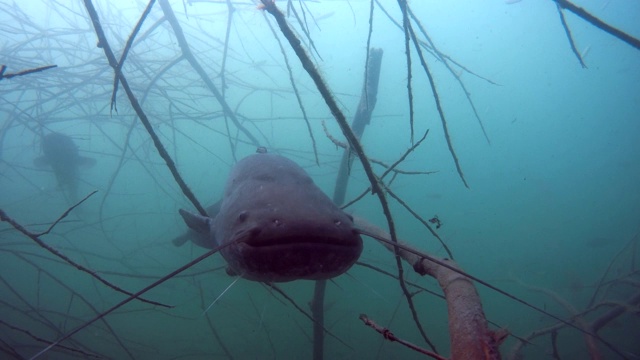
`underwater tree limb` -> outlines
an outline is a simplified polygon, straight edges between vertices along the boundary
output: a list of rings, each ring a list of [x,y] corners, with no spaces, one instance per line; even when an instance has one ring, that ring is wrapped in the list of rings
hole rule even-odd
[[[464,176],[457,156],[454,150],[448,127],[442,107],[439,95],[438,94],[433,77],[429,69],[417,39],[417,37],[410,23],[408,25],[408,29],[416,51],[420,60],[420,62],[428,78],[434,99],[442,125],[447,145],[454,161],[458,174],[466,188],[470,188]]]
[[[534,291],[547,295],[571,314],[574,320],[581,329],[588,330],[590,326],[585,318],[579,314],[578,310],[570,303],[551,290],[526,284],[518,279],[519,284],[528,289]],[[586,345],[591,359],[600,359],[602,356],[599,351],[594,337],[585,332],[584,334]],[[557,334],[558,329],[554,329],[551,333],[553,339]]]
[[[294,299],[289,296],[283,291],[273,283],[266,283],[267,286],[275,291],[288,301],[291,304],[302,314],[316,324],[317,320],[315,318],[299,306],[294,300]],[[319,325],[322,326],[322,330],[342,344],[352,350],[354,349],[339,337],[330,331],[322,324]]]
[[[284,47],[283,47],[279,37],[277,36],[273,27],[269,21],[266,21],[279,46],[289,75],[289,79],[293,89],[297,101],[307,127],[308,132],[311,140],[315,159],[317,165],[319,165],[319,159],[317,149],[316,142],[306,110],[303,103],[297,86],[294,80],[293,73],[286,54]]]
[[[31,333],[30,331],[8,323],[0,319],[0,324],[12,330],[23,334],[31,338],[36,341],[44,343],[49,343],[49,341],[45,339],[39,337]],[[101,356],[94,354],[89,353],[81,350],[65,346],[60,346],[61,349],[67,351],[78,354],[86,358],[101,358]],[[25,359],[16,352],[14,353],[15,357],[21,359]]]
[[[377,95],[381,62],[383,51],[380,49],[371,49],[366,60],[364,83],[360,100],[357,111],[352,122],[352,130],[359,139],[362,135],[366,126],[370,123],[371,115],[375,106]],[[317,280],[314,289],[314,295],[311,306],[312,313],[315,320],[313,331],[314,341],[313,360],[322,360],[324,351],[324,301],[326,285],[326,280]],[[348,176],[351,160],[351,155],[349,149],[345,146],[334,189],[333,202],[338,205],[343,204],[348,182]]]
[[[301,19],[296,10],[291,0],[288,0],[287,5],[287,9],[290,10],[298,22],[302,31],[305,35],[309,43],[309,45],[314,51],[322,61],[322,57],[315,46],[315,44],[312,39],[310,34],[308,25],[306,19],[306,13],[301,5],[301,11],[303,14],[304,20]],[[304,4],[301,0],[299,4]]]
[[[302,47],[300,41],[296,36],[288,25],[281,11],[276,7],[274,2],[270,0],[262,0],[265,10],[269,12],[276,20],[283,34],[288,41],[301,62],[302,65],[314,82],[349,143],[360,159],[366,174],[372,186],[372,190],[379,198],[382,206],[388,216],[390,216],[387,202],[378,179],[373,171],[370,163],[367,159],[362,146],[349,126],[344,115],[337,104],[331,92],[306,52]],[[393,221],[388,218],[389,225],[392,230],[394,230]],[[392,235],[396,232],[392,231]]]
[[[300,40],[295,35],[288,25],[283,15],[271,0],[262,0],[264,7],[276,20],[283,34],[287,39],[301,62],[303,67],[311,77],[326,103],[339,125],[344,135],[347,139],[351,147],[356,153],[371,184],[372,192],[377,195],[387,221],[391,238],[393,242],[397,241],[394,221],[390,211],[389,205],[379,180],[373,171],[371,164],[368,160],[361,144],[349,126],[344,115],[338,106],[331,92],[327,86],[311,60],[300,44]],[[396,253],[395,258],[400,280],[400,285],[411,308],[413,302],[404,282],[404,269],[399,255]]]
[[[422,41],[419,42],[423,48],[428,49],[438,58],[440,58],[445,66],[453,76],[460,86],[464,93],[477,121],[488,144],[491,143],[483,123],[477,110],[475,104],[471,98],[471,94],[464,83],[461,78],[461,74],[456,72],[451,66],[450,62],[454,64],[464,71],[488,82],[494,85],[497,83],[476,74],[457,62],[453,60],[447,55],[442,53],[435,45],[427,33],[425,28],[410,8],[408,8],[409,14],[418,27],[420,31],[425,37],[430,46],[430,48]]]
[[[421,275],[429,275],[437,279],[447,298],[450,320],[450,330],[453,348],[456,349],[454,339],[462,345],[469,346],[468,350],[472,350],[479,345],[488,354],[494,354],[500,344],[508,335],[506,331],[500,330],[494,332],[486,329],[486,321],[479,298],[471,281],[478,283],[519,303],[562,323],[562,326],[568,326],[594,338],[618,355],[625,359],[628,358],[611,343],[600,336],[591,327],[583,328],[573,323],[573,319],[566,320],[503,290],[479,278],[461,270],[455,262],[447,259],[442,259],[417,250],[403,242],[391,241],[388,233],[364,219],[359,217],[354,217],[354,223],[360,233],[378,240],[382,245],[390,251],[394,250],[406,261],[412,265],[414,270]],[[461,331],[461,337],[454,337],[454,331]],[[469,359],[486,358],[488,357],[469,357]],[[463,356],[467,351],[460,350]],[[637,298],[640,303],[640,293]],[[473,343],[479,340],[479,344]],[[456,321],[452,324],[454,317]]]
[[[100,276],[94,271],[72,260],[54,248],[48,245],[38,237],[38,235],[31,232],[24,227],[19,223],[7,215],[5,211],[0,208],[0,221],[9,223],[13,227],[20,232],[34,241],[40,246],[56,256],[60,258],[70,265],[74,266],[77,269],[90,275],[102,283],[118,292],[125,294],[129,296],[134,296],[134,294],[123,289],[113,284]],[[173,307],[168,305],[138,297],[138,300],[151,304],[168,308]]]
[[[365,128],[370,122],[372,114],[376,104],[379,80],[383,50],[378,48],[374,48],[369,50],[369,56],[366,62],[366,69],[363,87],[359,103],[351,125],[352,130],[357,138],[361,138]],[[343,204],[347,188],[349,171],[352,158],[349,149],[345,149],[338,172],[334,189],[333,200],[335,204],[339,205]]]
[[[567,37],[569,41],[570,45],[572,51],[579,61],[582,67],[587,69],[587,67],[580,53],[577,49],[574,40],[563,13],[562,8],[558,3],[556,7],[558,11],[563,28]]]
[[[454,65],[461,70],[469,74],[493,85],[500,85],[495,82],[474,72],[467,67],[452,58],[448,55],[439,50],[431,40],[426,31],[409,6],[408,9],[408,13],[416,24],[421,32],[425,37],[427,41],[418,40],[420,46],[435,57],[442,62],[458,83],[463,91],[476,118],[486,140],[490,145],[490,140],[483,123],[479,115],[476,107],[471,98],[471,94],[470,93],[462,81],[461,75],[454,70],[450,63]],[[382,5],[378,0],[373,0],[379,7],[387,17],[398,29],[403,30],[403,26],[394,19],[391,15]]]
[[[394,219],[393,219],[386,196],[382,188],[380,181],[373,171],[371,164],[367,158],[363,148],[359,141],[349,126],[344,115],[338,106],[331,92],[306,52],[302,47],[300,41],[296,36],[288,25],[281,11],[277,8],[272,0],[261,0],[265,10],[269,12],[276,20],[283,34],[298,57],[302,65],[314,82],[319,91],[348,141],[351,147],[355,152],[359,158],[365,172],[371,185],[372,191],[378,198],[380,204],[387,221],[390,235],[392,242],[396,243],[397,241]],[[412,305],[413,301],[404,281],[404,271],[401,259],[396,251],[395,258],[399,276],[399,283],[415,319],[416,315]],[[420,327],[419,322],[417,326]]]
[[[373,265],[361,262],[357,260],[355,264],[365,268],[370,269],[374,271],[379,273],[397,280],[397,276],[387,271]],[[407,284],[414,288],[419,290],[413,293],[416,294],[419,292],[425,292],[440,299],[445,300],[445,297],[442,295],[426,288],[413,282],[407,281]]]
[[[18,252],[13,255],[19,258],[23,261],[31,265],[36,268],[55,282],[62,287],[78,298],[97,315],[99,312],[92,303],[79,293],[78,293],[62,281],[47,271],[39,268],[37,264],[32,261]],[[102,318],[102,322],[113,337],[120,346],[127,354],[131,359],[136,359],[113,329],[106,319]],[[60,347],[65,348],[64,345]],[[50,341],[45,341],[48,343]]]
[[[29,74],[44,71],[53,68],[57,67],[57,65],[50,65],[31,69],[23,70],[19,72],[15,73],[11,73],[5,74],[6,69],[7,69],[6,65],[1,65],[0,68],[0,80],[4,79],[5,78],[9,79],[18,76],[28,75]]]
[[[221,81],[221,90],[223,98],[224,98],[227,86],[226,83],[226,64],[228,55],[229,41],[231,29],[231,26],[233,22],[233,17],[235,10],[235,8],[230,0],[226,1],[228,11],[227,24],[225,34],[224,46],[223,47],[222,61],[219,74]]]
[[[198,74],[208,88],[222,107],[225,115],[229,117],[237,128],[256,146],[260,146],[259,140],[252,135],[238,120],[235,114],[213,82],[192,53],[181,27],[170,5],[167,0],[157,0],[173,30],[179,45],[185,58]],[[206,212],[201,215],[205,216]]]
[[[130,50],[134,40],[141,28],[144,21],[150,12],[156,0],[150,0],[148,4],[134,28],[126,43],[118,64],[118,72],[122,71],[122,68],[125,60]],[[117,113],[116,97],[118,86],[119,78],[116,73],[114,76],[114,82],[112,95],[111,102],[111,110],[115,109]]]
[[[163,159],[182,191],[202,216],[207,216],[206,211],[199,202],[191,190],[181,177],[173,161],[155,132],[150,122],[128,84],[128,82],[123,74],[118,67],[118,63],[110,47],[103,30],[97,13],[93,5],[91,0],[84,0],[85,6],[91,18],[95,30],[110,65],[116,73],[129,99],[131,104],[150,136],[159,154]]]
[[[412,84],[412,69],[410,45],[409,22],[407,11],[408,6],[406,0],[397,0],[402,14],[402,27],[401,27],[404,37],[404,46],[407,71],[407,79],[406,84],[409,109],[410,139],[412,144],[414,140],[414,106]]]
[[[70,207],[51,224],[48,228],[48,229],[40,233],[36,234],[38,236],[49,234],[52,229],[70,213],[74,209],[80,205],[90,197],[96,193],[97,193],[97,190],[94,190],[78,202],[77,203]]]
[[[588,309],[579,312],[570,304],[553,291],[524,284],[527,288],[546,294],[566,309],[572,314],[572,321],[576,321],[584,330],[587,347],[592,359],[598,358],[602,357],[593,340],[600,339],[592,334],[597,334],[606,325],[620,316],[627,312],[635,312],[640,303],[640,290],[636,292],[623,301],[602,301],[596,304],[589,303]],[[518,359],[523,348],[527,344],[531,344],[531,340],[549,334],[553,334],[566,327],[568,324],[560,322],[545,328],[536,330],[532,332],[524,338],[519,339],[519,342],[515,344],[510,351],[508,359]],[[587,322],[586,315],[603,306],[612,306],[612,309]],[[606,346],[624,359],[629,358],[619,350],[610,344],[605,342]],[[595,292],[599,291],[598,287]]]
[[[606,23],[585,10],[566,0],[553,0],[562,8],[568,10],[594,26],[619,39],[640,51],[640,40]]]
[[[408,263],[411,264],[416,272],[422,275],[428,275],[435,278],[444,292],[448,307],[449,319],[449,330],[451,341],[451,359],[455,360],[464,359],[501,359],[498,347],[507,335],[501,331],[496,332],[489,330],[480,299],[471,279],[450,268],[459,269],[453,261],[443,259],[436,263],[406,250],[405,245],[400,250],[393,241],[388,244],[386,242],[382,244],[390,251],[394,251]],[[359,229],[376,236],[388,240],[390,236],[385,231],[361,218],[355,217],[354,222]],[[444,261],[449,267],[441,266]]]
[[[435,353],[425,349],[419,347],[394,335],[389,329],[382,327],[369,318],[364,314],[359,315],[359,319],[363,321],[365,325],[369,326],[375,330],[379,333],[383,335],[384,339],[393,342],[397,342],[415,351],[426,355],[438,360],[448,360],[448,359]]]
[[[440,243],[443,247],[450,259],[454,259],[453,255],[449,248],[439,235],[433,229],[431,225],[426,221],[397,195],[389,189],[387,188],[389,195],[393,197],[397,201],[408,211],[421,223],[426,227],[429,231]]]
[[[36,359],[58,345],[92,324],[110,314],[116,310],[142,295],[152,289],[177,275],[214,254],[233,243],[228,243],[210,250],[193,260],[159,279],[123,300],[75,329],[54,342],[33,356],[31,360]]]

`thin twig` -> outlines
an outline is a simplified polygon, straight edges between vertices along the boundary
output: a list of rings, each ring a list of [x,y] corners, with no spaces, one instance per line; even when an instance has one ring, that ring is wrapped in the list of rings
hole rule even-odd
[[[0,68],[0,80],[4,79],[5,78],[9,79],[14,77],[26,75],[30,74],[44,71],[53,68],[57,67],[57,65],[50,65],[31,69],[23,70],[19,72],[15,73],[9,73],[5,74],[5,72],[7,68],[5,65],[1,65]]]
[[[561,6],[557,2],[556,6],[564,30],[567,37],[569,41],[570,45],[572,51],[579,61],[583,68],[587,68],[587,67],[580,53],[577,49],[572,35],[567,23]]]
[[[50,350],[52,348],[59,345],[60,343],[76,334],[87,327],[111,313],[135,299],[138,298],[145,293],[177,275],[187,269],[193,266],[224,248],[236,242],[230,242],[222,246],[213,249],[200,256],[186,264],[166,275],[132,295],[113,306],[80,326],[49,345],[49,346],[39,352],[30,359],[33,360],[39,357]]]
[[[314,323],[317,323],[316,319],[303,309],[289,296],[283,291],[272,283],[264,284],[270,287],[270,288],[274,290],[283,297],[297,309],[297,310]],[[348,348],[353,350],[354,349],[340,338],[334,334],[322,325],[323,331],[335,339]]]
[[[420,60],[420,62],[428,78],[438,113],[442,124],[445,137],[449,151],[454,161],[458,174],[466,188],[470,188],[465,178],[460,164],[452,143],[448,127],[438,92],[435,85],[435,82],[427,64],[418,42],[417,37],[410,23],[408,25],[408,29],[416,51]]]
[[[156,0],[150,0],[133,30],[126,43],[118,64],[118,72],[121,72],[126,58],[130,50],[134,40],[141,28],[144,21],[150,12]],[[114,76],[114,82],[112,95],[111,102],[111,110],[115,109],[117,113],[116,98],[117,91],[118,87],[119,79],[117,72]]]
[[[114,70],[127,94],[131,104],[151,138],[159,154],[163,159],[185,196],[191,201],[194,206],[203,217],[208,215],[193,193],[184,181],[178,171],[173,161],[155,132],[150,122],[128,84],[128,82],[123,74],[118,67],[118,64],[104,33],[97,13],[93,5],[91,0],[84,0],[85,5],[94,26],[94,29],[110,65]],[[163,4],[169,6],[165,2],[161,0],[160,3],[164,10]],[[169,15],[165,13],[167,19],[171,22]]]
[[[584,20],[596,27],[617,38],[639,50],[640,50],[640,40],[604,22],[582,8],[575,5],[567,0],[553,0],[561,7],[570,11]]]
[[[319,159],[317,149],[316,142],[307,113],[301,98],[298,88],[294,79],[293,73],[286,54],[285,50],[279,37],[276,35],[275,30],[271,24],[265,16],[264,16],[267,24],[272,32],[278,44],[286,66],[289,75],[289,79],[295,94],[298,105],[301,111],[310,137],[315,158],[316,164],[319,165]]]
[[[368,318],[366,314],[360,314],[359,319],[363,321],[365,325],[369,326],[375,330],[379,333],[383,335],[384,339],[393,342],[397,342],[415,351],[429,356],[435,359],[442,360],[448,360],[448,359],[426,349],[421,348],[413,344],[398,337],[392,333],[389,329],[382,327],[378,325],[372,320]]]
[[[49,234],[52,229],[62,220],[74,209],[80,205],[90,197],[96,193],[97,193],[97,190],[94,190],[74,205],[70,207],[56,220],[52,223],[46,231],[39,233],[35,234],[36,236],[40,236],[44,235]]]
[[[134,294],[123,289],[113,284],[100,276],[94,271],[79,264],[69,258],[54,248],[48,245],[39,238],[38,235],[31,232],[25,228],[15,220],[8,216],[4,210],[0,209],[0,221],[8,222],[13,227],[20,232],[30,238],[43,248],[47,250],[54,255],[60,258],[77,269],[90,275],[107,286],[119,292],[130,296],[134,296]],[[149,300],[140,297],[138,300],[151,304],[168,308],[172,308],[172,306]]]
[[[19,332],[28,336],[36,341],[46,343],[50,343],[50,341],[44,339],[37,336],[33,334],[28,330],[26,330],[8,323],[0,319],[0,324],[1,324],[14,331]],[[65,346],[60,346],[60,349],[64,350],[81,355],[85,357],[96,358],[101,358],[101,356],[94,354],[89,353],[81,350]]]

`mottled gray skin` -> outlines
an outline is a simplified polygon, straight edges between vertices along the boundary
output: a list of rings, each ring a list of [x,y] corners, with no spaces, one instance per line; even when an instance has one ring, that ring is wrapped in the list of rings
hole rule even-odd
[[[243,159],[233,168],[226,185],[219,212],[214,218],[204,217],[181,210],[180,212],[188,226],[194,230],[208,235],[211,243],[218,245],[233,243],[221,251],[232,272],[250,280],[268,282],[281,282],[303,279],[315,280],[332,278],[346,272],[362,253],[362,239],[353,226],[352,218],[340,209],[316,186],[306,172],[293,161],[275,154],[255,154]]]
[[[41,144],[42,146],[43,156],[35,159],[34,162],[37,166],[43,167],[50,166],[55,174],[59,187],[68,190],[73,199],[77,193],[78,178],[78,169],[81,167],[89,167],[95,165],[95,159],[81,156],[76,145],[70,137],[59,133],[51,133],[44,136]]]

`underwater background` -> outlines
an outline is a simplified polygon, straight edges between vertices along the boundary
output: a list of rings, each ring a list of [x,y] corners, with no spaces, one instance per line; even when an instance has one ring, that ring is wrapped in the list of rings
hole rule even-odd
[[[620,313],[600,328],[598,334],[612,344],[616,351],[596,341],[597,350],[588,348],[585,333],[566,326],[533,339],[516,353],[519,339],[559,324],[557,320],[480,285],[476,285],[491,329],[507,329],[511,334],[500,347],[503,358],[587,358],[597,352],[605,358],[640,358],[638,234],[640,230],[640,51],[567,10],[562,11],[584,68],[572,50],[555,1],[410,1],[412,23],[431,75],[424,70],[416,47],[409,41],[411,70],[409,75],[402,10],[397,1],[279,1],[274,2],[302,42],[349,122],[356,112],[364,80],[368,44],[383,51],[376,107],[361,140],[367,157],[392,165],[428,131],[428,136],[397,168],[406,172],[383,180],[422,219],[438,218],[443,224],[434,230],[450,248],[458,265],[465,271],[559,317],[589,324],[616,308]],[[34,234],[46,231],[66,210],[93,191],[98,190],[39,240],[124,290],[134,293],[206,252],[191,244],[175,248],[171,240],[187,231],[177,209],[195,209],[175,181],[119,83],[113,108],[114,75],[83,1],[0,1],[0,64],[7,66],[0,81],[0,210]],[[252,1],[164,1],[152,5],[121,68],[124,76],[183,179],[205,207],[219,200],[232,164],[263,146],[300,164],[326,194],[332,195],[345,139],[333,115],[271,15]],[[186,359],[312,359],[313,323],[287,299],[262,284],[227,276],[224,259],[215,254],[143,295],[170,308],[134,300],[49,351],[41,358]],[[127,297],[49,252],[5,221],[0,223],[0,358],[27,358]],[[326,285],[324,358],[329,359],[417,359],[425,356],[385,339],[357,318],[363,314],[410,342],[427,349],[396,279],[358,264]],[[61,185],[50,167],[37,166],[43,137],[54,132],[70,136],[82,156],[96,160],[93,166],[78,166],[76,190]],[[119,59],[147,3],[121,0],[93,2],[110,47]],[[422,327],[441,355],[450,356],[446,302],[412,286],[413,299]],[[640,2],[630,0],[582,1],[575,4],[637,39],[640,35]],[[417,249],[441,257],[449,256],[431,232],[398,202],[388,197],[398,236]],[[360,261],[398,276],[394,255],[366,236]],[[385,229],[388,224],[377,197],[369,193],[345,210]],[[172,8],[193,56],[229,107],[226,111],[187,57],[160,3]],[[315,283],[301,280],[277,285],[308,314]],[[351,164],[347,202],[357,197],[371,185],[357,159]],[[458,175],[428,77],[432,76],[451,142],[468,188]],[[440,295],[436,280],[416,274],[405,264],[404,278]],[[56,64],[55,68],[19,75],[21,71]],[[374,172],[380,176],[386,168],[374,164]]]

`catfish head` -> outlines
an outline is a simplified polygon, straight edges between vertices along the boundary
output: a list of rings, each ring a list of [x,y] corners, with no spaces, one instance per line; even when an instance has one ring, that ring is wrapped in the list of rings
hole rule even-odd
[[[314,183],[307,173],[293,161],[275,154],[255,154],[243,159],[233,168],[226,185],[219,211],[215,217],[205,217],[180,210],[182,216],[189,227],[209,237],[209,244],[221,245],[230,244],[220,251],[228,264],[231,272],[250,280],[268,282],[281,282],[303,279],[319,280],[335,277],[347,271],[359,257],[362,251],[362,239],[353,225],[353,218],[336,206]]]

